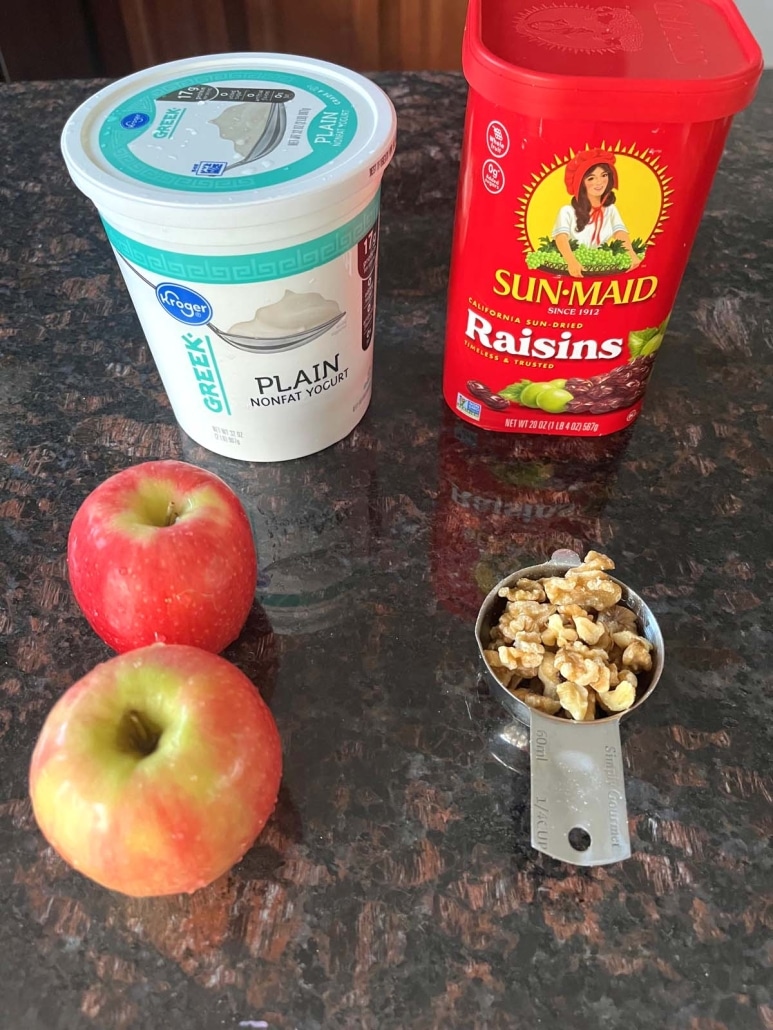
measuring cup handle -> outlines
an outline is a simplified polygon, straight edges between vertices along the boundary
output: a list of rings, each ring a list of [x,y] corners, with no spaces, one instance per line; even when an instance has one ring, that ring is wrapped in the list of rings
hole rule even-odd
[[[630,850],[624,780],[618,718],[610,718],[587,724],[559,721],[531,709],[530,759],[531,763],[531,823],[532,847],[560,861],[583,866],[610,864],[628,858]]]

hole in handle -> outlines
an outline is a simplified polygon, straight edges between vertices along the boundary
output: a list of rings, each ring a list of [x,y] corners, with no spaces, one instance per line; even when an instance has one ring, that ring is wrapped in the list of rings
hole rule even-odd
[[[584,828],[576,827],[569,831],[568,838],[570,845],[575,851],[582,852],[587,851],[591,844],[591,838],[589,833]]]

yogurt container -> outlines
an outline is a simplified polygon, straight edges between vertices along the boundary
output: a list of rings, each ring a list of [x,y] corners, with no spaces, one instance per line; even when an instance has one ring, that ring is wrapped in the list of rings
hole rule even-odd
[[[279,54],[236,53],[181,60],[147,69],[113,83],[82,104],[69,119],[62,134],[62,150],[71,178],[98,209],[179,425],[195,441],[213,452],[237,459],[266,462],[297,458],[324,449],[346,436],[363,417],[371,397],[381,178],[395,148],[396,114],[386,94],[365,77],[327,62]]]
[[[661,344],[733,116],[752,100],[762,69],[762,53],[730,0],[470,0],[463,46],[463,68],[470,84],[450,279],[444,374],[444,399],[459,418],[497,432],[598,436],[623,429],[638,417],[657,350]]]

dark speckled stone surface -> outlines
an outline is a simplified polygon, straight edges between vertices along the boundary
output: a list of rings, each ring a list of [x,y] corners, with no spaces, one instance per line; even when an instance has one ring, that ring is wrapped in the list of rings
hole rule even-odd
[[[445,297],[465,88],[459,75],[382,75],[399,111],[401,144],[385,179],[375,389],[371,410],[351,437],[320,455],[279,466],[250,466],[216,458],[180,435],[94,210],[70,183],[58,152],[58,133],[69,112],[98,87],[94,82],[0,86],[0,385],[2,660],[0,695],[0,1026],[5,1030],[212,1030],[265,1026],[273,1030],[459,1030],[643,1028],[734,1030],[771,1028],[771,730],[770,499],[773,297],[773,74],[767,73],[755,105],[736,120],[641,418],[628,435],[580,445],[530,438],[484,438],[446,414],[440,394]],[[259,602],[241,639],[227,652],[269,698],[282,734],[287,769],[278,808],[257,845],[229,875],[194,896],[138,901],[107,893],[68,869],[42,840],[31,814],[25,777],[34,741],[52,701],[108,652],[81,618],[68,589],[64,551],[69,522],[86,494],[107,475],[144,458],[183,457],[217,471],[241,493],[262,552]],[[655,610],[667,639],[668,661],[658,692],[623,728],[633,857],[623,864],[583,871],[540,856],[529,847],[527,756],[501,742],[506,720],[479,680],[472,624],[485,589],[501,575],[565,545],[601,547]]]

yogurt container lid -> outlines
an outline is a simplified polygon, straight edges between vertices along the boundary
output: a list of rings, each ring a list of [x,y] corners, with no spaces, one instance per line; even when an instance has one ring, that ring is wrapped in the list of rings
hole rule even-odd
[[[396,116],[390,100],[379,87],[361,75],[331,63],[297,56],[268,53],[231,53],[180,60],[146,69],[114,82],[87,100],[69,117],[60,142],[67,167],[76,185],[102,210],[117,210],[143,221],[163,220],[164,224],[214,226],[256,224],[288,215],[295,216],[346,200],[372,184],[374,191],[395,148]]]
[[[490,101],[536,117],[629,122],[635,121],[685,123],[719,119],[734,115],[752,100],[763,68],[762,52],[732,0],[591,0],[470,0],[463,49],[463,67],[470,85]]]

